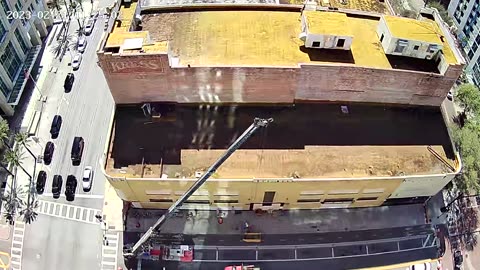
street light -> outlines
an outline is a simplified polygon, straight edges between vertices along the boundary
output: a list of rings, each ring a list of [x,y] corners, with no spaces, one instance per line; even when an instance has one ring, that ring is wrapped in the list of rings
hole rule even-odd
[[[29,71],[26,69],[24,69],[24,75],[28,78],[26,79],[30,79],[32,80],[34,84],[34,88],[38,91],[40,95],[40,100],[44,96],[42,92],[37,85],[36,81],[35,80],[31,75]]]

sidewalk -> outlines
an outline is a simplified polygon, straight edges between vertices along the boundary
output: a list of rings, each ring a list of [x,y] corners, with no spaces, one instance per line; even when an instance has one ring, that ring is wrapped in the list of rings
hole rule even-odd
[[[348,209],[293,210],[282,212],[284,213],[265,214],[258,216],[252,211],[233,211],[223,212],[222,224],[218,223],[217,213],[213,211],[197,211],[191,210],[193,217],[187,220],[188,211],[184,211],[182,217],[171,217],[162,227],[162,232],[167,233],[202,234],[238,234],[238,229],[243,228],[246,221],[251,228],[271,234],[314,233],[356,231],[420,225],[425,224],[424,207],[420,204],[413,205],[390,206],[366,208]],[[157,221],[164,211],[160,210],[146,210],[133,208],[128,211],[128,216],[126,224],[126,232],[144,232]]]

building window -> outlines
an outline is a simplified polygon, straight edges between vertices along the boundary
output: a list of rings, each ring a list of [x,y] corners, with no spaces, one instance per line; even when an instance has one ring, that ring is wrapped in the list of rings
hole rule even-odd
[[[312,47],[320,47],[320,42],[316,41],[312,42]]]
[[[17,28],[15,31],[15,35],[17,40],[20,45],[20,47],[21,47],[24,54],[26,54],[26,53],[28,50],[29,49],[23,38],[23,37]]]
[[[479,48],[478,47],[477,43],[474,43],[472,47],[472,51],[477,52],[475,51]]]
[[[438,49],[437,45],[433,44],[430,44],[427,49],[427,53],[433,53],[437,51]]]
[[[365,197],[361,198],[358,198],[357,201],[374,201],[378,200],[378,197]]]
[[[471,49],[468,53],[468,58],[471,59],[473,58],[474,54],[474,53]]]
[[[4,26],[3,25],[1,21],[0,22],[0,44],[2,43],[8,32]]]
[[[262,206],[271,206],[274,200],[275,194],[277,192],[267,191],[264,194],[263,202]]]
[[[210,204],[210,201],[208,200],[188,200],[184,202],[187,204]]]
[[[7,73],[9,77],[12,81],[15,79],[15,76],[20,69],[22,65],[20,58],[17,54],[11,42],[9,42],[4,51],[4,52],[0,58],[0,61],[7,72]]]
[[[380,42],[383,42],[384,36],[384,34],[382,33],[380,38]]]
[[[214,200],[214,203],[237,203],[240,201],[236,200]]]
[[[174,201],[171,199],[149,199],[150,202],[162,202],[171,203]]]
[[[339,203],[337,204],[349,203],[353,202],[354,199],[352,198],[334,198],[330,199],[326,199],[322,202],[325,203],[329,203],[334,204]]]
[[[420,49],[419,48],[418,44],[417,46],[416,44],[413,49],[416,50]]]
[[[397,40],[397,42],[394,52],[397,53],[403,53],[404,49],[408,46],[408,41],[406,40],[399,40],[401,39]]]
[[[336,47],[344,47],[345,43],[345,39],[338,39]]]
[[[21,1],[17,1],[15,5],[15,9],[18,11],[21,11],[23,6],[22,5]]]
[[[0,77],[0,91],[5,95],[3,96],[8,97],[11,91],[12,90],[9,90],[7,86]]]
[[[3,8],[5,13],[7,14],[8,13],[6,12],[11,10],[9,6],[9,4],[7,0],[0,0],[0,3]],[[12,16],[8,16],[8,21],[11,23],[13,20]]]
[[[300,203],[313,203],[320,202],[320,199],[298,199],[297,202]]]

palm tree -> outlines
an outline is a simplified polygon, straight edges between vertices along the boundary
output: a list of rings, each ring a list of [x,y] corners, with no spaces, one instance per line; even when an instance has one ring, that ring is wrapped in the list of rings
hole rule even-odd
[[[74,47],[75,44],[74,39],[72,34],[68,34],[63,37],[61,41],[53,45],[52,49],[51,50],[55,55],[57,58],[65,49],[65,47]]]
[[[55,9],[56,9],[58,15],[59,13],[60,17],[62,20],[63,22],[63,17],[61,13],[61,9],[60,4],[64,4],[62,2],[64,1],[56,0],[51,0],[51,6],[52,4]]]
[[[7,121],[3,119],[0,119],[0,143],[7,146],[10,150],[11,148],[11,147],[9,143],[10,135],[10,129]]]
[[[24,216],[24,222],[29,224],[35,220],[38,214],[34,211],[38,206],[38,202],[36,199],[36,191],[34,185],[34,180],[30,177],[29,185],[28,183],[27,188],[28,192],[27,195],[27,199],[26,208],[19,213]],[[15,140],[17,144],[23,146],[30,154],[34,159],[34,167],[33,174],[35,177],[36,169],[36,165],[37,161],[36,157],[27,146],[26,143],[28,136],[26,133],[16,133],[15,136]]]
[[[23,155],[23,153],[17,147],[14,149],[9,149],[5,154],[5,160],[9,163],[14,167],[19,167],[27,174],[30,179],[32,179],[32,177],[25,169],[22,165]]]
[[[15,174],[13,177],[11,186],[10,190],[7,191],[7,195],[2,198],[2,199],[5,203],[5,209],[4,214],[5,218],[9,221],[10,225],[13,225],[17,214],[23,206],[23,202],[20,197],[21,197],[22,191],[21,189],[17,189],[16,179],[16,175],[17,169],[15,166]]]

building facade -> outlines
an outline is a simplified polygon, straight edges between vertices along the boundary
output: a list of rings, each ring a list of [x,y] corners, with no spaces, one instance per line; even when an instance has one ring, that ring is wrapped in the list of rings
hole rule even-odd
[[[18,104],[29,76],[42,46],[42,38],[46,37],[48,33],[47,28],[52,25],[53,19],[46,6],[45,0],[0,0],[1,5],[0,12],[0,91],[0,114],[8,116],[13,115],[14,107]]]
[[[268,7],[256,11],[247,5],[215,8],[162,7],[160,1],[135,1],[120,8],[116,22],[104,36],[99,47],[98,58],[117,106],[111,126],[111,135],[105,147],[104,173],[121,198],[137,207],[167,208],[187,190],[257,116],[273,117],[275,121],[264,134],[254,137],[232,155],[183,207],[201,209],[304,209],[377,206],[408,201],[421,201],[437,193],[459,172],[461,165],[458,156],[453,151],[439,106],[462,71],[465,62],[436,11],[424,10],[418,21],[383,14],[313,7]]]
[[[480,45],[480,25],[478,19],[480,15],[480,1],[476,0],[469,1],[465,0],[451,0],[448,6],[448,13],[452,18],[457,30],[456,31],[459,38],[459,42],[462,47],[465,54],[467,62],[466,69],[470,79],[478,86],[480,85],[480,51],[478,48]]]

